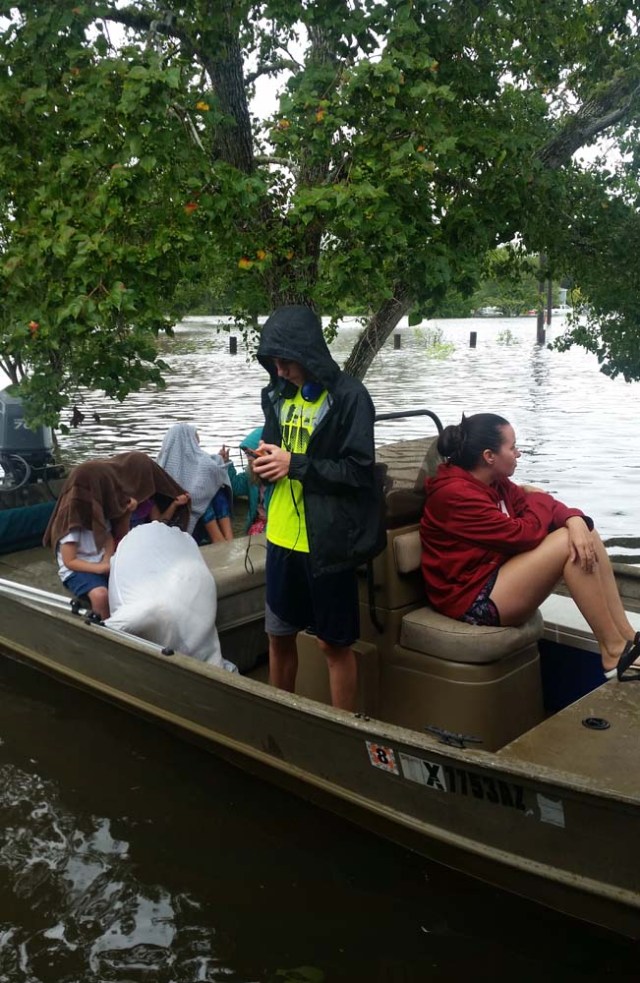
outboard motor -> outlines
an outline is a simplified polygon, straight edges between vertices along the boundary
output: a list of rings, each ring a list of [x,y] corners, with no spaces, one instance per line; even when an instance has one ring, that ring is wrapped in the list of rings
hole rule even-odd
[[[11,395],[3,389],[0,393],[0,469],[4,472],[0,476],[0,483],[7,489],[14,489],[31,481],[52,476],[53,472],[57,472],[53,455],[53,436],[51,428],[42,426],[32,429],[28,428],[25,421],[22,400]]]

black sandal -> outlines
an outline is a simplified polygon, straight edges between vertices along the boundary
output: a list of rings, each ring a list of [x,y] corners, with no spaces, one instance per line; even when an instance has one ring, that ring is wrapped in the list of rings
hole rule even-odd
[[[633,681],[640,680],[640,665],[634,667],[633,663],[640,658],[640,638],[637,633],[634,640],[627,642],[620,657],[616,668],[604,672],[605,678],[610,679],[616,678],[620,682]]]

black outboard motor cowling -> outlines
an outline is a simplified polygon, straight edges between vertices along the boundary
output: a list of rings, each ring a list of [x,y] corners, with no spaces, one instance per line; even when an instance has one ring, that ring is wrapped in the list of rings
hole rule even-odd
[[[43,426],[31,429],[26,426],[22,402],[19,398],[10,395],[5,389],[0,394],[0,458],[5,458],[9,455],[19,455],[31,468],[42,469],[54,463],[53,450],[53,437],[51,428]]]

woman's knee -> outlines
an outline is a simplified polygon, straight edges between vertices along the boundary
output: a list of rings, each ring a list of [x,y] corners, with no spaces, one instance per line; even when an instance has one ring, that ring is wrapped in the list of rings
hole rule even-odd
[[[564,561],[571,556],[571,543],[568,529],[564,526],[549,533],[543,542],[549,549],[553,550],[556,555]]]

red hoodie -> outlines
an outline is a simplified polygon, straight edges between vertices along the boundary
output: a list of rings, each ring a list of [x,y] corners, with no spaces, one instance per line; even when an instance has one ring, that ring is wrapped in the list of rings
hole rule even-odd
[[[592,529],[593,523],[578,509],[570,509],[545,492],[525,492],[506,477],[489,486],[485,484],[460,467],[446,463],[439,466],[435,477],[425,481],[427,498],[420,528],[422,547],[422,569],[428,599],[435,609],[451,618],[460,618],[469,608],[492,573],[512,556],[532,549],[539,545],[550,531],[563,526],[568,518],[581,515]]]

